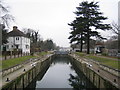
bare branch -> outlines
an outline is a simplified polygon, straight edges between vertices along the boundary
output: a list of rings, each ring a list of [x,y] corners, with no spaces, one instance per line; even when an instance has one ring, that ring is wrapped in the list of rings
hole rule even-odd
[[[9,13],[8,7],[4,6],[4,4],[2,0],[0,0],[0,24],[4,24],[5,26],[9,27],[9,23],[10,21],[14,21],[14,17],[11,15]]]
[[[112,29],[111,29],[113,32],[114,33],[118,35],[119,35],[120,27],[118,24],[114,23],[112,23]]]
[[[14,17],[13,16],[9,14],[5,14],[5,15],[1,17],[1,22],[2,20],[3,24],[9,27],[9,23],[10,21],[14,21]]]

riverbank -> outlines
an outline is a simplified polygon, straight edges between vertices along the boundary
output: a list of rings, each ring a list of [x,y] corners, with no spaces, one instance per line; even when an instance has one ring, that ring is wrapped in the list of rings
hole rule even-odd
[[[118,69],[119,71],[120,67],[119,66],[120,62],[119,58],[110,57],[99,55],[89,54],[89,55],[85,53],[76,52],[75,54],[78,55],[83,58],[90,59],[91,59],[99,63],[107,66],[114,69]]]
[[[97,88],[116,88],[114,87],[120,88],[119,86],[119,82],[118,77],[120,80],[120,77],[110,73],[110,72],[107,71],[102,68],[101,68],[100,64],[96,62],[93,60],[84,58],[81,56],[74,53],[75,54],[70,54],[70,56],[66,54],[64,55],[65,54],[60,54],[57,56],[61,57],[65,58],[65,57],[69,58],[73,57],[75,59],[71,60],[76,63],[74,65],[80,69],[78,70],[82,69],[84,74],[87,78],[91,80]],[[14,72],[3,77],[3,82],[4,82],[2,87],[9,88],[24,88],[32,82],[32,80],[36,77],[38,73],[43,73],[43,71],[42,70],[48,67],[49,67],[49,66],[51,62],[51,56],[52,54],[47,54],[49,55],[45,55],[41,58],[34,60],[32,60],[32,63],[30,62],[26,64],[25,65],[25,66],[18,70],[17,70]],[[59,62],[63,59],[57,58],[59,59],[58,62],[61,63]],[[54,76],[52,75],[55,74],[56,76],[56,72],[50,75]],[[47,58],[50,58],[50,60],[47,60]],[[52,66],[56,63],[55,61]],[[55,54],[54,56],[52,56],[52,58],[54,58]],[[56,77],[59,78],[61,77]]]
[[[24,74],[28,71],[32,69],[33,67],[34,69],[34,66],[38,65],[36,64],[44,61],[48,58],[51,57],[52,54],[48,54],[46,55],[45,55],[40,58],[39,58],[36,60],[32,62],[29,62],[25,64],[24,65],[23,67],[7,75],[0,78],[1,80],[0,81],[3,81],[1,82],[0,83],[0,88],[3,88],[4,87],[15,80],[18,76],[19,77]]]
[[[100,64],[96,62],[93,60],[86,58],[82,57],[84,56],[84,54],[80,54],[80,55],[73,53],[75,54],[70,54],[70,56],[72,56],[74,58],[78,61],[82,63],[85,63],[86,66],[93,71],[103,78],[108,81],[113,85],[118,88],[120,88],[119,86],[120,82],[119,83],[120,79],[119,74],[118,72],[116,76],[114,73],[107,72],[109,71],[102,69],[104,68],[101,68]]]
[[[19,64],[19,65],[28,61],[31,59],[33,59],[41,57],[47,54],[50,54],[47,52],[40,52],[40,53],[33,55],[29,55],[16,58],[6,59],[8,60],[2,60],[1,62],[2,66],[1,64],[0,69],[2,70],[6,69],[11,68]]]

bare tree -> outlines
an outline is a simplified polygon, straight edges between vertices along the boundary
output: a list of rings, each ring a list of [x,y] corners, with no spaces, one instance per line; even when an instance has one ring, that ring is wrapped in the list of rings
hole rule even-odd
[[[0,24],[3,24],[7,26],[8,27],[9,27],[9,23],[10,21],[14,21],[14,17],[10,14],[9,13],[9,8],[5,6],[2,0],[0,0]]]
[[[118,34],[116,35],[120,35],[119,31],[120,33],[120,25],[119,25],[116,23],[112,23],[112,29],[111,29],[113,33]]]

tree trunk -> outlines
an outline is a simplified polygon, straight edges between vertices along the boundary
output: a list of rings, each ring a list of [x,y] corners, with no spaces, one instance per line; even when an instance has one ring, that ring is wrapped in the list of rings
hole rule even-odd
[[[88,28],[87,37],[87,54],[91,53],[90,52],[90,43],[89,45],[90,35],[89,34],[90,32]]]
[[[81,53],[82,51],[83,44],[81,39],[80,51]]]
[[[81,42],[80,47],[80,52],[82,52],[83,47],[82,49],[83,45],[83,38],[81,33],[81,40],[80,44]]]
[[[119,31],[118,34],[119,32],[118,37],[118,53],[120,53],[120,29]]]

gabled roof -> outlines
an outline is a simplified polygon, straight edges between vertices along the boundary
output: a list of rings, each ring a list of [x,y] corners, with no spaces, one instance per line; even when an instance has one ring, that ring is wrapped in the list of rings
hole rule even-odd
[[[21,31],[17,29],[17,26],[14,26],[12,32],[11,30],[8,34],[8,36],[21,36],[26,37],[26,35]]]

